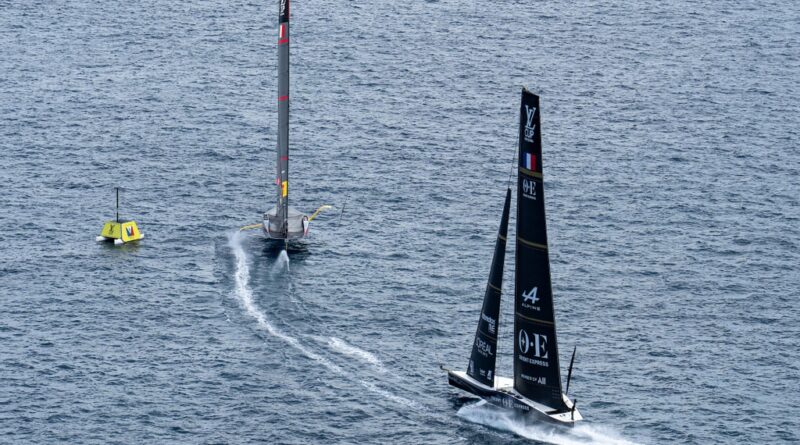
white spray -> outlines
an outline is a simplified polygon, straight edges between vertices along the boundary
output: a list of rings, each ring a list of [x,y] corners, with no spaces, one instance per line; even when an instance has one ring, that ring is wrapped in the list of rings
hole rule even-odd
[[[502,409],[489,405],[484,400],[476,403],[463,406],[459,410],[457,414],[465,420],[490,427],[498,430],[507,431],[528,439],[559,445],[607,444],[612,445],[633,445],[634,443],[620,437],[614,431],[585,424],[578,424],[572,428],[561,428],[530,420],[512,411]]]

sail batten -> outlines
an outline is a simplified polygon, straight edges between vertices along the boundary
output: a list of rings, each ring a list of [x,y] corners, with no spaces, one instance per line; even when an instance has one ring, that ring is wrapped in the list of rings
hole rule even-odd
[[[489,277],[486,288],[481,312],[477,327],[471,355],[467,370],[468,375],[484,385],[492,387],[494,383],[497,349],[497,345],[503,272],[505,256],[507,232],[510,209],[511,189],[509,188],[506,194],[502,216],[497,238]]]
[[[517,218],[515,272],[514,368],[514,389],[523,396],[556,409],[564,409],[562,395],[547,237],[542,172],[542,153],[538,96],[523,89],[520,111],[518,184],[517,189]]]

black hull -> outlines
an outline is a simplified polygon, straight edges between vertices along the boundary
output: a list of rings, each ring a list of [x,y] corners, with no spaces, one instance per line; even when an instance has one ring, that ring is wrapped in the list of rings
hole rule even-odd
[[[458,375],[461,374],[447,370],[448,376],[448,383],[452,386],[473,394],[481,398],[487,402],[499,407],[516,411],[527,416],[532,420],[545,422],[551,425],[556,425],[566,427],[573,427],[576,421],[583,419],[577,411],[574,421],[568,417],[565,418],[564,413],[559,413],[550,411],[546,411],[533,406],[521,396],[512,392],[501,389],[490,388],[472,381],[469,377]]]

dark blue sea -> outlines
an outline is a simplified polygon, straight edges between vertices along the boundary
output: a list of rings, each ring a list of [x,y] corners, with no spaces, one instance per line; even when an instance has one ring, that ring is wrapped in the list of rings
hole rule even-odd
[[[287,254],[274,250],[255,232],[236,233],[237,227],[258,222],[275,199],[277,1],[163,1],[0,1],[0,444],[280,444],[787,443],[800,441],[800,24],[798,4],[772,1],[379,1],[295,0],[292,11],[291,203],[307,213],[326,203],[335,207],[312,222],[310,237]],[[571,431],[554,430],[487,406],[449,386],[439,366],[466,368],[516,145],[520,89],[524,85],[541,96],[545,191],[562,366],[575,344],[578,352],[570,393],[587,419]],[[114,186],[122,187],[122,216],[136,219],[145,240],[117,248],[94,242],[104,221],[114,217]],[[513,243],[509,245],[500,328],[499,375],[512,375]]]

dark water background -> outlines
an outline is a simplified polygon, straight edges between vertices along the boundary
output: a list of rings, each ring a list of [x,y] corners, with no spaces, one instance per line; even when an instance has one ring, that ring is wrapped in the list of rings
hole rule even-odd
[[[257,1],[150,1],[0,1],[0,443],[528,443],[781,443],[800,439],[800,304],[798,298],[800,230],[798,129],[800,125],[800,6],[790,2],[721,1],[561,2],[366,1],[298,0],[292,6],[292,203],[307,212],[326,202],[337,208],[312,223],[312,238],[286,262],[256,237],[231,237],[232,228],[257,221],[274,196],[277,4]],[[515,145],[519,88],[524,84],[542,96],[546,192],[562,364],[574,343],[579,351],[572,390],[587,420],[571,433],[550,432],[479,405],[448,386],[437,365],[466,366]],[[136,218],[147,237],[138,247],[111,248],[92,241],[112,213],[114,185],[123,185],[124,215]],[[500,374],[511,375],[510,299],[506,296],[501,324]],[[514,291],[509,266],[504,295]]]

